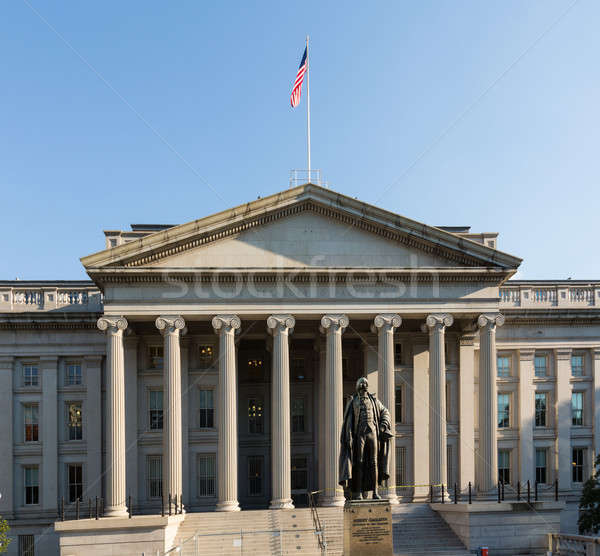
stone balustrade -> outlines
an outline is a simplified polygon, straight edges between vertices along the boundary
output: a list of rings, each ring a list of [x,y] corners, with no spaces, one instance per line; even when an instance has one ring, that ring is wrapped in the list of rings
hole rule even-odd
[[[542,309],[551,308],[591,308],[600,307],[600,282],[582,283],[570,283],[566,281],[552,283],[548,282],[541,283],[529,282],[509,283],[500,288],[499,299],[500,309],[519,308],[538,308]]]
[[[0,313],[13,313],[56,310],[71,311],[103,311],[103,296],[100,290],[93,284],[86,285],[82,284],[54,284],[50,282],[32,284],[25,282],[21,285],[15,285],[13,281],[10,285],[0,285]]]

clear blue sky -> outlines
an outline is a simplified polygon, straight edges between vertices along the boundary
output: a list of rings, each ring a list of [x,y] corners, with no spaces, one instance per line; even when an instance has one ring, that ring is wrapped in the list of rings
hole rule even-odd
[[[499,248],[524,259],[519,278],[600,278],[600,260],[598,243],[600,146],[599,3],[591,0],[570,1],[308,2],[54,2],[6,0],[0,4],[0,51],[2,55],[0,98],[0,196],[2,223],[1,279],[77,279],[86,277],[78,258],[104,248],[103,229],[126,229],[130,223],[183,223],[287,188],[290,168],[305,168],[305,97],[296,112],[289,107],[289,93],[307,34],[311,34],[311,76],[313,167],[321,168],[333,189],[432,225],[471,225],[474,231],[500,231]]]

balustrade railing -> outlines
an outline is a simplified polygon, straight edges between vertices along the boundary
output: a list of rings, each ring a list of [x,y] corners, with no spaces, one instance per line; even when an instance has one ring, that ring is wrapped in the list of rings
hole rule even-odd
[[[49,285],[35,286],[0,286],[0,312],[21,312],[59,310],[101,311],[103,306],[103,295],[95,285],[75,287],[62,287]]]
[[[568,284],[558,284],[540,285],[523,283],[518,285],[509,283],[499,289],[499,302],[500,308],[509,308],[516,307],[545,309],[550,308],[580,308],[600,306],[600,283],[572,286]]]
[[[580,535],[572,535],[556,533],[554,534],[548,534],[548,554],[554,556],[588,556],[600,553],[600,538]]]

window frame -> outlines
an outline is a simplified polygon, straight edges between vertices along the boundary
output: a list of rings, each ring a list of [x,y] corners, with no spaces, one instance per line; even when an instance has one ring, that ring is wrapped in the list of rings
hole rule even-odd
[[[504,379],[512,377],[512,359],[511,355],[502,354],[498,354],[496,363],[497,365],[497,379]],[[505,360],[509,363],[506,368],[503,366],[501,367],[500,363],[500,359]],[[502,373],[500,372],[502,368]],[[506,374],[503,372],[506,371]]]
[[[586,453],[586,447],[572,447],[572,456],[571,460],[572,468],[572,483],[581,484],[585,481]],[[576,452],[580,452],[581,456],[581,463],[576,462],[578,458],[575,457]],[[578,476],[580,475],[580,481]]]
[[[32,443],[39,442],[39,402],[25,402],[22,404],[23,416],[23,443]],[[33,413],[31,416],[31,422],[28,423],[28,414],[29,410],[35,410],[35,422],[33,419]],[[31,427],[31,437],[36,436],[29,441],[28,437],[28,427]]]
[[[547,353],[534,354],[534,378],[545,378],[549,376],[548,372],[549,368],[549,358]],[[537,364],[538,360],[544,360],[543,370],[543,374],[538,374],[538,369],[542,369]]]
[[[162,431],[164,427],[164,390],[161,388],[148,388],[148,429],[151,431]],[[160,408],[154,407],[153,401],[153,397],[156,398],[157,393],[160,393]]]
[[[264,473],[265,459],[263,455],[248,455],[247,460],[248,493],[248,497],[259,497],[264,496]],[[258,473],[253,477],[251,474],[252,471],[251,466],[251,462],[259,462],[260,473]],[[260,490],[253,490],[253,487],[256,483],[260,486]]]
[[[40,504],[39,491],[40,484],[39,483],[39,465],[35,464],[23,465],[23,493],[24,497],[23,502],[23,506],[35,506]],[[35,471],[36,479],[35,483],[28,484],[28,471],[32,472]],[[35,499],[35,501],[28,502],[28,498]],[[33,490],[28,492],[28,488]]]
[[[499,392],[497,395],[497,429],[506,429],[511,428],[511,393],[505,392]],[[506,397],[508,401],[506,409],[502,409],[503,416],[503,420],[501,421],[501,416],[500,397]],[[505,416],[507,425],[501,425],[501,422],[503,422]]]
[[[262,398],[258,396],[248,397],[248,402],[247,406],[248,410],[248,434],[253,435],[260,435],[265,434],[264,413],[264,402]],[[260,412],[256,415],[251,415],[252,408],[256,408],[257,406],[259,410],[253,410]]]
[[[395,424],[400,424],[404,423],[404,389],[402,384],[395,385],[394,396],[395,420]]]
[[[208,430],[215,429],[215,389],[203,386],[198,388],[198,428],[201,429]],[[210,405],[203,406],[203,392],[210,393]],[[203,426],[203,416],[206,424]]]
[[[37,364],[27,363],[22,365],[22,381],[23,387],[30,388],[40,388],[40,377],[39,368]],[[35,369],[35,373],[28,373],[28,371],[31,371]]]
[[[197,454],[196,470],[197,478],[197,495],[199,499],[214,498],[217,496],[217,457],[215,453],[209,452],[211,453],[201,453]],[[201,474],[201,464],[202,459],[210,463],[212,467],[212,473]],[[205,485],[209,488],[206,488],[207,493],[202,493],[202,486]]]
[[[537,428],[544,428],[548,427],[548,392],[534,392],[534,399],[535,417],[534,426]],[[538,397],[543,398],[544,402],[544,405],[543,409],[538,408]],[[540,424],[541,420],[539,417],[543,415],[543,424]]]
[[[204,370],[209,369],[213,366],[214,362],[215,354],[215,345],[211,343],[207,343],[203,344],[198,344],[198,360],[199,368]],[[206,353],[203,351],[206,350]]]
[[[584,410],[585,406],[585,392],[581,391],[573,391],[571,397],[571,426],[577,427],[581,427],[585,425],[585,414]],[[575,407],[575,402],[574,404],[576,398],[581,400],[581,407]]]
[[[162,500],[164,494],[163,491],[163,458],[161,454],[149,454],[146,458],[147,488],[147,500]],[[157,468],[159,473],[156,474]]]
[[[585,376],[585,354],[581,353],[571,353],[571,376],[577,378]],[[574,366],[574,359],[581,359],[581,365]],[[576,368],[581,370],[575,371]]]
[[[70,462],[66,464],[66,471],[67,479],[66,483],[67,491],[67,499],[69,503],[74,503],[78,497],[81,501],[83,497],[83,486],[84,482],[83,475],[83,464],[75,462],[76,463]],[[71,468],[79,468],[80,478],[79,476],[80,482],[71,482]],[[71,497],[73,487],[75,494],[79,493],[79,496]]]
[[[294,396],[291,401],[291,432],[294,434],[306,434],[306,396]],[[295,404],[296,400],[302,402],[302,413],[295,413]],[[301,423],[301,427],[296,426]]]
[[[83,369],[81,363],[77,361],[69,361],[65,363],[64,385],[67,387],[80,386],[83,384]],[[78,373],[71,374],[70,372],[72,368],[78,368]],[[74,377],[77,380],[73,381]]]
[[[308,454],[293,454],[291,457],[291,488],[292,492],[300,492],[304,493],[307,491],[309,484],[309,473],[310,463]],[[302,474],[304,474],[304,486],[297,486],[294,481]],[[295,466],[295,460],[299,459],[303,459],[306,464],[302,466]]]
[[[548,484],[548,449],[541,447],[536,447],[534,453],[535,463],[535,467],[536,483],[541,484]],[[538,454],[542,454],[543,452],[544,458],[544,466],[538,465]]]
[[[83,401],[65,401],[66,411],[66,417],[67,431],[66,440],[70,442],[73,441],[83,441]],[[72,420],[71,406],[79,406],[79,420]]]
[[[497,463],[498,467],[498,481],[506,485],[511,484],[510,480],[512,475],[511,470],[511,458],[512,454],[510,449],[500,448],[502,449],[498,449]],[[502,456],[506,455],[506,467],[501,467],[501,453]]]

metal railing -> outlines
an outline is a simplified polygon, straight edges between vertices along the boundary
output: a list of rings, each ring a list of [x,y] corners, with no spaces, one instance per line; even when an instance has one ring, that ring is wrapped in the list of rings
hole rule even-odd
[[[324,534],[324,529],[320,521],[317,508],[315,501],[314,495],[318,493],[318,491],[310,492],[312,491],[307,491],[308,501],[312,519],[315,532],[317,536],[318,544],[322,554],[326,554],[326,547],[327,545]]]

